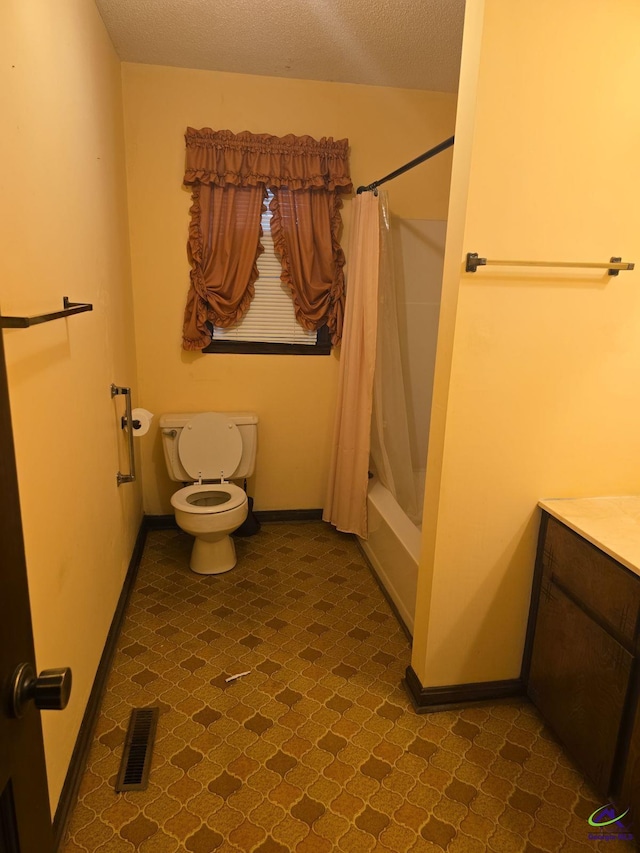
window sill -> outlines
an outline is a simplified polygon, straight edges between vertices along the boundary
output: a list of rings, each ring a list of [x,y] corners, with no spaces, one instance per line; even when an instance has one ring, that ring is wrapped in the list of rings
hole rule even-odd
[[[269,355],[292,355],[315,356],[328,356],[331,352],[331,342],[313,345],[258,342],[250,342],[214,341],[201,350],[204,354],[221,353],[254,354]]]
[[[324,325],[318,329],[317,341],[314,345],[277,342],[239,341],[214,339],[208,346],[202,349],[202,353],[227,353],[273,355],[327,356],[331,354],[332,346],[328,327]]]

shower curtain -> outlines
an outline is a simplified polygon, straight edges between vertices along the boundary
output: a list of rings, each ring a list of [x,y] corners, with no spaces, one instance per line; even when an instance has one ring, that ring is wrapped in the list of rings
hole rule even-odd
[[[367,537],[367,500],[372,398],[376,353],[379,239],[378,200],[372,193],[363,193],[355,197],[353,204],[353,220],[347,254],[346,299],[340,359],[336,415],[328,485],[323,517],[340,531],[357,534],[363,538]]]
[[[379,196],[379,220],[380,236],[378,290],[378,314],[376,360],[373,393],[373,407],[371,423],[371,455],[374,470],[382,484],[386,486],[412,521],[419,525],[423,508],[417,506],[417,496],[410,448],[407,401],[401,360],[400,337],[397,302],[398,285],[395,274],[393,243],[387,193],[382,191]]]
[[[410,452],[407,414],[401,363],[392,249],[387,196],[364,193],[354,199],[354,218],[348,252],[346,301],[333,446],[323,519],[343,531],[367,537],[367,496],[370,456],[379,479],[389,489],[412,520],[418,521],[418,514]]]

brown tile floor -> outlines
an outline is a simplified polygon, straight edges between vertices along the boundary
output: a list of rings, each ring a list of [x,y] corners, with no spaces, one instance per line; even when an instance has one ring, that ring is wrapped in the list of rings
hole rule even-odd
[[[191,539],[178,531],[159,531],[149,536],[111,674],[87,768],[62,853],[156,853],[225,851],[287,853],[460,851],[549,851],[628,850],[631,844],[588,841],[587,816],[602,803],[543,726],[534,709],[526,701],[420,716],[411,709],[400,682],[409,658],[409,645],[352,539],[319,523],[265,524],[258,536],[238,542],[239,563],[232,572],[218,577],[201,577],[187,570]],[[130,708],[158,704],[161,712],[149,788],[145,792],[113,793]],[[248,676],[228,684],[224,677],[249,669]]]

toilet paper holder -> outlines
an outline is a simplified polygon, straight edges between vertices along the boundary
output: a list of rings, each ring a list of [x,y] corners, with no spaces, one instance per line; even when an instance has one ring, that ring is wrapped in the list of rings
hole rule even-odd
[[[117,471],[117,485],[119,486],[124,483],[134,482],[136,480],[135,465],[135,458],[133,438],[133,432],[135,428],[139,428],[139,423],[132,419],[131,391],[131,387],[117,386],[111,383],[111,398],[120,395],[125,395],[125,415],[121,417],[121,427],[124,431],[127,427],[128,437],[129,461],[130,474],[124,474]]]

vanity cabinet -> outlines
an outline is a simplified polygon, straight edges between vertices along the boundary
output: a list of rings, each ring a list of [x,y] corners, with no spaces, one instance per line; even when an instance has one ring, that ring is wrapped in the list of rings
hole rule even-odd
[[[634,712],[636,660],[638,649],[638,616],[640,612],[640,578],[554,518],[544,512],[538,550],[524,676],[529,697],[576,762],[590,778],[603,796],[617,794],[626,757],[629,727]],[[635,741],[638,751],[634,768],[627,768],[630,775],[629,788],[637,791],[640,784],[640,720],[636,719]]]
[[[620,805],[631,809],[631,813],[634,817],[634,827],[636,836],[640,835],[640,708],[636,708],[634,723],[626,759],[622,786],[619,798]]]

